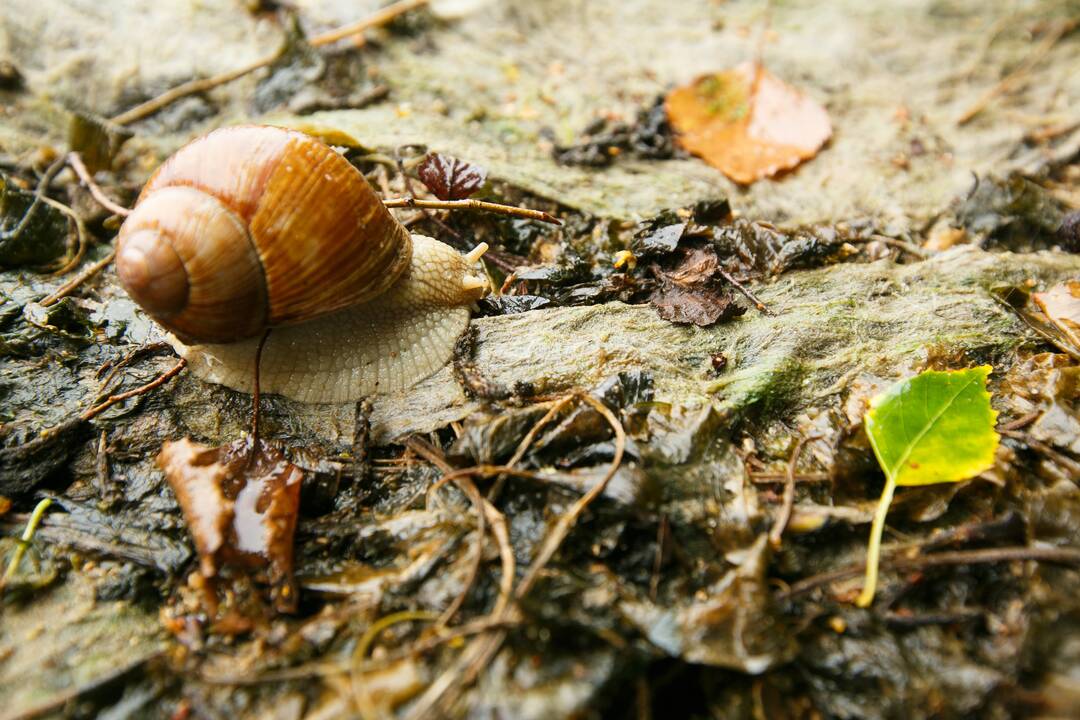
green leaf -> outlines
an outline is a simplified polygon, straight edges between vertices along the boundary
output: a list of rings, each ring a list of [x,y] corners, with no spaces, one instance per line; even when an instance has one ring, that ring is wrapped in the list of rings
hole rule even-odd
[[[984,387],[992,367],[980,366],[961,371],[941,372],[929,371],[897,383],[873,400],[864,420],[867,433],[876,456],[887,477],[900,486],[922,485],[963,480],[982,472],[992,465],[999,438],[994,428],[997,413],[990,407],[990,395]]]
[[[872,602],[875,590],[881,539],[886,515],[896,487],[961,481],[992,467],[999,438],[994,428],[997,413],[991,407],[986,381],[992,367],[986,365],[959,371],[928,371],[899,382],[874,399],[863,420],[871,445],[887,479],[872,526],[864,588],[856,603],[865,608]]]

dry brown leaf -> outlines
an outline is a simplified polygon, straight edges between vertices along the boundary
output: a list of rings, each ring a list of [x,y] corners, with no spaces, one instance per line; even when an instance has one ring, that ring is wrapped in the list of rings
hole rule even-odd
[[[1054,286],[1046,292],[1033,294],[1033,299],[1051,322],[1056,326],[1072,341],[1074,345],[1080,347],[1080,280],[1071,280]]]
[[[157,459],[177,497],[200,557],[200,572],[206,578],[214,578],[223,562],[246,568],[267,568],[272,600],[278,611],[295,612],[297,596],[292,574],[293,560],[293,540],[303,472],[287,461],[280,451],[260,440],[253,452],[252,439],[245,438],[224,446],[211,448],[197,444],[186,438],[175,442],[165,442]]]
[[[798,90],[788,85],[756,63],[748,62],[730,70],[698,78],[688,85],[677,88],[667,95],[666,108],[670,122],[678,134],[677,141],[686,150],[701,157],[736,182],[746,184],[794,167],[814,156],[831,136],[831,125],[825,109]]]

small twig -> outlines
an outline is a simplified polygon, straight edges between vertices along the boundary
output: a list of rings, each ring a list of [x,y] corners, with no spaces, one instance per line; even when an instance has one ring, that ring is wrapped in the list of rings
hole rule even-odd
[[[506,465],[513,468],[524,456],[540,431],[557,415],[574,396],[570,394],[554,402],[545,414],[529,431],[520,442],[511,458],[507,461]],[[495,502],[499,496],[508,476],[504,474],[497,477],[488,493],[488,501]]]
[[[78,265],[85,253],[88,245],[88,233],[82,218],[66,205],[50,198],[43,196],[42,201],[65,215],[75,224],[77,237],[77,248],[70,258],[58,269],[52,272],[52,275],[63,275]]]
[[[526,596],[548,562],[554,555],[582,512],[602,493],[621,465],[626,436],[621,423],[611,410],[590,395],[581,392],[580,397],[595,408],[611,424],[616,436],[615,452],[608,470],[601,481],[581,497],[567,512],[562,515],[547,535],[524,577],[514,592],[514,598],[519,601]],[[505,628],[480,636],[469,645],[453,665],[432,682],[414,704],[406,717],[413,720],[430,717],[436,705],[450,705],[464,687],[471,683],[502,646],[507,634]],[[521,617],[516,603],[508,603],[500,615],[492,618],[494,622],[511,624]],[[505,466],[501,471],[516,475],[523,472]]]
[[[877,234],[873,234],[868,239],[880,242],[908,253],[921,260],[927,259],[930,255],[926,250],[912,243],[895,238]]]
[[[752,483],[756,485],[771,485],[779,483],[785,483],[787,480],[787,472],[780,473],[772,472],[757,472],[751,471],[749,475]],[[827,482],[831,479],[828,473],[805,473],[795,475],[795,479],[796,483],[816,483]]]
[[[994,548],[936,553],[908,559],[902,558],[886,558],[888,569],[895,571],[917,570],[928,567],[1025,560],[1030,560],[1070,565],[1080,565],[1080,548],[1064,547],[1019,547]],[[866,565],[865,560],[844,568],[814,575],[795,582],[777,595],[777,600],[787,600],[824,585],[858,576],[865,571]]]
[[[1001,431],[1014,431],[1022,429],[1036,420],[1042,415],[1042,411],[1034,411],[1003,425],[998,429]]]
[[[746,287],[737,280],[722,267],[717,267],[719,274],[728,282],[752,302],[758,311],[766,315],[774,315],[762,301],[758,298]]]
[[[1012,90],[1014,86],[1028,74],[1034,66],[1044,58],[1059,40],[1077,26],[1080,20],[1061,20],[1049,31],[1042,41],[1020,65],[983,94],[980,98],[958,117],[956,122],[959,127],[968,123],[984,110],[996,97]]]
[[[483,554],[484,541],[486,530],[486,516],[483,505],[483,499],[469,475],[472,469],[457,472],[435,447],[418,437],[412,436],[405,442],[408,448],[443,471],[443,477],[429,488],[428,492],[432,493],[449,481],[453,481],[458,488],[467,496],[477,512],[477,537],[468,575],[461,591],[438,619],[437,627],[445,627],[462,606],[478,576]]]
[[[310,46],[319,47],[358,34],[375,27],[387,24],[406,12],[427,5],[430,0],[402,0],[385,7],[368,17],[352,24],[315,36],[308,41]]]
[[[114,214],[126,217],[132,211],[109,199],[95,181],[83,162],[78,152],[73,151],[68,154],[68,162],[82,182],[86,185],[92,196],[100,205]]]
[[[446,209],[472,209],[479,210],[536,220],[561,226],[561,221],[548,213],[542,211],[472,199],[454,200],[425,200],[408,197],[404,198],[383,199],[384,204],[387,208]]]
[[[278,52],[253,62],[238,69],[207,78],[198,79],[186,82],[111,118],[110,121],[118,125],[126,125],[154,114],[183,97],[204,92],[237,79],[249,73],[273,63],[278,58]]]
[[[350,688],[352,692],[352,698],[357,707],[364,708],[365,704],[370,705],[370,697],[366,686],[359,682],[360,676],[359,666],[366,656],[369,648],[376,638],[386,629],[401,622],[431,621],[439,617],[434,613],[428,611],[414,610],[393,613],[377,620],[368,627],[361,637],[352,656],[353,664],[350,673]]]
[[[281,52],[275,52],[238,69],[207,78],[193,80],[177,86],[110,119],[115,124],[126,125],[154,114],[177,100],[187,96],[204,92],[237,79],[254,71],[270,65],[279,58]],[[308,41],[309,45],[316,47],[359,33],[376,26],[386,24],[401,14],[425,4],[430,0],[403,0],[378,11],[368,18],[344,27],[316,36]]]
[[[1052,458],[1059,464],[1065,467],[1074,479],[1080,478],[1080,464],[1046,444],[1025,433],[1013,430],[1001,428],[1001,434],[1019,441],[1036,450]]]
[[[492,619],[498,618],[504,615],[512,595],[516,572],[516,563],[505,517],[494,505],[485,499],[483,503],[483,507],[499,549],[501,568],[501,574],[499,586],[499,592],[490,615]]]
[[[115,257],[115,250],[113,250],[100,260],[88,266],[78,274],[40,302],[43,307],[48,307],[71,293],[95,274],[111,263]]]
[[[99,437],[95,453],[96,467],[95,478],[97,482],[97,488],[99,499],[105,502],[111,494],[110,470],[109,465],[107,438],[107,432],[102,430]]]
[[[173,367],[150,382],[133,390],[108,397],[105,401],[93,406],[80,414],[78,419],[83,422],[90,420],[116,404],[133,397],[144,394],[165,383],[180,372],[187,365],[187,361],[182,358]],[[42,437],[51,432],[52,428],[43,431]]]
[[[32,512],[25,529],[13,553],[12,557],[4,574],[0,581],[0,596],[1,598],[7,585],[14,576],[31,541],[37,528],[43,517],[45,512],[52,503],[51,498],[45,498],[39,502]]]
[[[476,510],[478,519],[476,531],[477,536],[470,565],[468,574],[459,593],[439,617],[437,623],[438,627],[446,627],[463,605],[478,577],[483,558],[483,554],[485,542],[487,515],[484,508],[484,501],[475,484],[469,477],[463,476],[455,480],[455,485],[465,493],[473,504]]]
[[[795,478],[795,469],[804,445],[809,441],[818,439],[818,435],[810,437],[800,437],[794,448],[787,467],[782,505],[769,536],[771,545],[775,549],[780,549],[782,542],[782,537],[790,520],[794,504],[796,483]]]
[[[615,434],[615,448],[612,460],[603,478],[587,492],[580,497],[558,520],[555,525],[545,538],[525,575],[515,590],[515,596],[519,601],[526,596],[547,564],[557,551],[583,512],[596,498],[602,494],[621,465],[626,443],[625,431],[620,421],[608,407],[588,393],[581,393],[580,397],[604,417],[611,426]]]
[[[199,680],[215,685],[249,685],[300,680],[316,677],[324,677],[355,672],[364,672],[386,667],[406,658],[415,656],[460,639],[516,623],[508,621],[498,621],[485,618],[447,629],[435,636],[392,651],[376,659],[369,658],[357,666],[350,661],[346,666],[323,662],[315,662],[289,668],[264,672],[255,676],[211,674],[205,670],[200,673]]]

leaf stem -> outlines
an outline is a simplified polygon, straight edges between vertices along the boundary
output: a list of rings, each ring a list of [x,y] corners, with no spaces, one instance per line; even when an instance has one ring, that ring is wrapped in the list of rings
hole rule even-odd
[[[864,586],[856,602],[857,607],[866,608],[872,604],[876,590],[882,537],[886,518],[896,487],[896,483],[892,475],[889,474],[873,519],[868,549]]]

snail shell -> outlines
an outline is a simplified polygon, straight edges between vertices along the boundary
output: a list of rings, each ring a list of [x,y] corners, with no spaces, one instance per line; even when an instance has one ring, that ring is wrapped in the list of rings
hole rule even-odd
[[[155,172],[120,231],[116,261],[118,276],[132,298],[172,334],[170,340],[198,376],[241,390],[252,390],[256,347],[266,328],[275,328],[265,344],[260,367],[260,388],[310,402],[341,402],[405,388],[445,365],[469,320],[470,305],[483,294],[487,282],[472,269],[484,246],[466,256],[431,238],[412,236],[390,214],[360,173],[331,148],[303,133],[266,126],[242,126],[215,131],[183,147]]]

